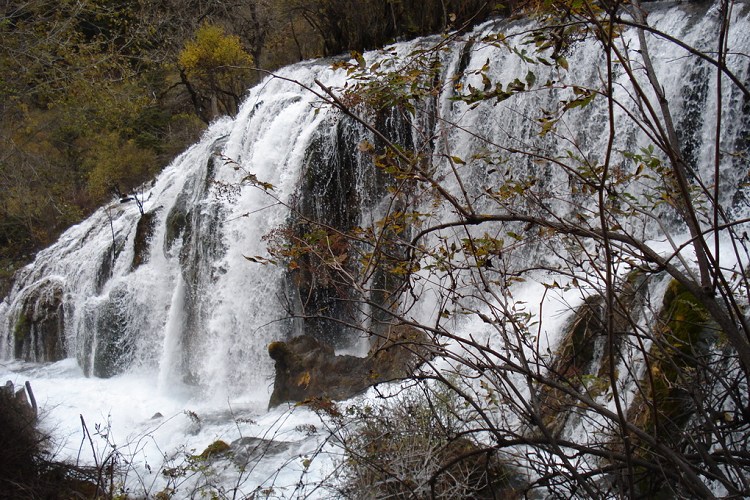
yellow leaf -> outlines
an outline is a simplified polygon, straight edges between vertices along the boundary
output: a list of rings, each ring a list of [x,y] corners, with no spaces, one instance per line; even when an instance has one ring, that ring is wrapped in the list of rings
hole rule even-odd
[[[306,388],[308,387],[311,380],[310,372],[306,371],[298,377],[297,384],[298,386]]]

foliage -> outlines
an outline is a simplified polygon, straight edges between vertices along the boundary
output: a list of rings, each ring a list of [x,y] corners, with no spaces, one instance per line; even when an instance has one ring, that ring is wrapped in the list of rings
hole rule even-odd
[[[304,227],[278,231],[271,236],[277,258],[302,282],[316,278],[352,311],[369,314],[358,327],[382,336],[384,322],[419,327],[436,340],[442,365],[427,362],[416,378],[438,380],[463,406],[458,430],[431,437],[424,427],[446,428],[443,409],[419,401],[415,415],[399,413],[404,407],[355,414],[363,433],[351,435],[349,454],[365,458],[352,481],[380,485],[402,474],[371,467],[382,456],[389,469],[417,445],[433,457],[462,444],[465,431],[486,454],[510,456],[532,481],[523,487],[554,496],[636,496],[658,494],[705,498],[720,490],[737,497],[750,495],[748,472],[750,333],[746,317],[750,287],[742,263],[747,261],[746,222],[722,206],[726,161],[742,155],[723,142],[721,90],[731,86],[735,99],[750,99],[746,84],[735,72],[727,36],[734,4],[722,0],[715,9],[718,47],[693,47],[651,26],[641,3],[550,0],[526,5],[539,24],[522,33],[489,33],[466,43],[465,59],[489,46],[514,55],[522,72],[501,78],[493,60],[448,74],[442,54],[444,45],[463,36],[461,31],[436,39],[434,46],[368,64],[358,51],[349,62],[337,63],[354,81],[344,89],[321,88],[319,95],[370,132],[358,149],[387,180],[383,217],[359,227],[331,228],[327,220],[305,220]],[[251,2],[235,10],[219,2],[171,1],[152,9],[135,2],[36,0],[4,7],[0,18],[1,122],[0,258],[14,260],[45,243],[104,199],[109,188],[133,189],[198,129],[189,112],[208,122],[221,110],[232,113],[250,76],[247,66],[381,45],[402,35],[457,27],[477,11],[475,2],[366,1],[354,10],[349,2],[318,0]],[[671,112],[676,96],[668,96],[648,52],[655,40],[681,47],[686,58],[712,68],[717,96],[714,164],[692,165]],[[493,137],[482,137],[458,123],[445,122],[435,102],[445,92],[454,107],[483,113],[542,95],[546,103]],[[546,345],[543,309],[552,295],[568,305],[567,314],[586,318],[586,329],[569,331],[570,344]],[[412,123],[412,144],[394,141],[377,121],[388,110]],[[603,116],[600,149],[590,154],[585,143],[597,139],[577,134],[576,120],[588,113]],[[595,79],[578,79],[593,68],[575,67],[575,48],[586,43],[599,48]],[[399,493],[438,484],[435,468],[424,477],[393,482]],[[461,132],[478,146],[464,154],[443,137]],[[537,285],[540,297],[536,305],[517,300],[523,287]],[[425,296],[435,297],[435,314],[427,318],[416,314]],[[643,303],[627,305],[635,270]],[[617,142],[633,128],[644,141]],[[272,45],[285,46],[286,56],[268,56]],[[446,376],[445,365],[460,373],[460,383]],[[573,363],[556,364],[553,352],[572,358]],[[196,469],[180,469],[173,485]],[[249,182],[268,192],[273,188],[248,177]],[[386,430],[396,438],[372,442]]]
[[[133,3],[99,2],[52,2],[36,0],[19,4],[8,4],[2,9],[0,64],[4,76],[0,88],[3,118],[0,133],[3,145],[0,151],[0,213],[4,222],[0,228],[0,255],[10,263],[27,258],[26,254],[52,241],[58,233],[106,200],[117,190],[126,192],[144,181],[196,136],[195,126],[181,115],[155,111],[168,103],[160,96],[169,85],[160,62],[148,57],[149,38]],[[177,113],[183,110],[170,104]],[[176,126],[184,131],[175,133]]]
[[[122,193],[135,188],[198,137],[206,123],[223,113],[235,114],[244,90],[262,74],[248,69],[256,66],[267,71],[304,58],[383,44],[399,36],[442,30],[450,21],[450,13],[458,24],[471,20],[480,2],[394,2],[390,0],[361,2],[361,8],[352,9],[348,2],[321,0],[256,0],[239,4],[190,0],[151,2],[100,0],[33,0],[26,2],[9,2],[0,7],[0,176],[0,292],[4,292],[16,267],[30,258],[31,253],[52,242],[59,233],[103,203],[118,189]],[[332,31],[340,22],[345,30]]]
[[[471,433],[471,422],[464,419],[468,415],[457,394],[445,387],[420,384],[384,401],[380,406],[353,406],[347,409],[347,427],[340,437],[345,453],[343,469],[338,476],[338,493],[348,498],[513,498],[516,494],[512,485],[518,481],[511,468],[501,463],[492,451],[484,448],[473,440]]]
[[[227,35],[221,27],[204,23],[196,32],[194,39],[187,42],[178,56],[178,62],[183,76],[183,80],[194,100],[200,102],[198,108],[202,117],[208,122],[220,114],[236,114],[242,95],[250,80],[253,58],[244,51],[237,36]]]
[[[103,198],[109,193],[127,193],[133,190],[140,182],[156,172],[156,155],[153,150],[139,148],[135,140],[131,139],[123,141],[117,134],[112,133],[108,134],[99,134],[96,138],[96,143],[92,144],[87,160],[88,168],[88,189],[92,196]],[[112,151],[118,151],[117,157],[112,155]]]
[[[442,49],[460,32],[405,55],[394,52],[369,61],[355,52],[351,61],[333,63],[351,77],[344,88],[333,89],[319,83],[320,93],[341,115],[359,122],[369,134],[357,147],[387,179],[388,193],[377,218],[354,228],[330,228],[330,220],[305,220],[305,231],[277,231],[272,239],[275,256],[295,272],[303,254],[337,255],[316,250],[325,235],[336,234],[347,260],[319,258],[315,275],[334,275],[347,305],[357,300],[363,329],[377,338],[385,323],[418,326],[434,338],[442,361],[426,363],[414,378],[437,380],[465,402],[470,432],[493,453],[511,456],[529,478],[528,494],[593,497],[655,495],[710,497],[716,490],[739,496],[750,494],[746,456],[750,423],[747,375],[750,371],[750,331],[746,318],[750,288],[742,266],[747,260],[746,221],[723,206],[727,193],[743,190],[720,173],[737,165],[727,156],[722,98],[712,101],[717,122],[713,160],[689,164],[673,112],[681,97],[664,94],[669,65],[655,65],[650,55],[655,43],[684,49],[686,57],[713,68],[718,95],[750,100],[737,58],[726,44],[733,3],[718,3],[719,53],[705,45],[694,47],[650,25],[640,2],[551,1],[528,4],[528,13],[539,23],[515,33],[488,32],[465,43],[465,59],[490,47],[516,57],[517,69],[509,59],[446,67]],[[362,434],[348,443],[349,461],[358,457],[363,490],[385,484],[410,492],[423,482],[394,473],[392,465],[417,443],[403,439],[385,413],[374,413],[374,421],[360,412]],[[411,122],[414,144],[398,143],[376,117],[389,108]],[[563,314],[577,319],[554,339],[544,310],[554,300],[566,305]],[[492,120],[492,108],[510,109],[494,135],[484,136],[470,124],[474,116]],[[596,68],[575,67],[579,47],[596,48]],[[577,129],[586,114],[601,117],[597,138]],[[463,119],[450,122],[441,114],[450,104]],[[421,416],[400,414],[399,425],[418,424]],[[430,408],[431,426],[440,428],[438,410]],[[385,288],[378,274],[398,284]],[[423,313],[429,296],[434,314]],[[520,295],[534,297],[530,303],[516,299]],[[458,383],[445,373],[460,372]],[[449,105],[436,98],[448,94]],[[592,151],[587,140],[601,145]],[[538,110],[523,106],[540,102]]]
[[[252,58],[242,48],[238,37],[226,35],[221,27],[208,24],[204,24],[196,32],[195,39],[188,42],[178,58],[179,63],[190,76],[203,79],[208,79],[211,73],[224,71],[231,66],[248,66],[252,64]]]
[[[395,40],[400,36],[414,36],[458,28],[496,12],[501,9],[493,9],[490,2],[470,0],[455,1],[451,0],[360,0],[353,9],[352,3],[344,0],[287,0],[286,10],[294,17],[299,17],[310,26],[322,42],[322,55],[335,55],[348,49],[360,51],[380,47]]]

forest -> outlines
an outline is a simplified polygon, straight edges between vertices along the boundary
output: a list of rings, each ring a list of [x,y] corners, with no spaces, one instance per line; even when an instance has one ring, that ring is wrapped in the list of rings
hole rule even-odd
[[[486,1],[363,0],[355,3],[341,0],[167,0],[37,0],[19,1],[5,0],[0,8],[0,261],[0,295],[6,295],[10,277],[19,266],[27,263],[37,250],[51,243],[65,229],[114,196],[125,196],[154,175],[200,136],[206,125],[222,115],[235,115],[246,89],[275,68],[300,60],[374,48],[399,39],[469,25],[495,13]]]

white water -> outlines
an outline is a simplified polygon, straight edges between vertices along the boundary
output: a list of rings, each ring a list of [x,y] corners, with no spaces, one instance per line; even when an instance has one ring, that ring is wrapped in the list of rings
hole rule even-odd
[[[20,274],[13,291],[0,307],[0,356],[3,361],[1,376],[19,383],[30,379],[46,415],[44,423],[62,443],[61,456],[93,461],[89,441],[82,442],[81,414],[90,430],[111,428],[112,441],[135,464],[127,486],[134,492],[148,494],[161,490],[168,480],[158,471],[184,448],[197,454],[217,438],[230,442],[243,436],[267,437],[295,443],[248,474],[240,489],[246,495],[258,488],[275,487],[280,496],[302,496],[295,488],[301,477],[323,478],[332,465],[329,459],[318,459],[310,473],[304,473],[303,460],[317,447],[319,435],[308,438],[298,424],[321,425],[316,416],[303,409],[266,411],[274,371],[265,349],[270,341],[286,338],[295,328],[283,307],[283,273],[278,267],[250,262],[245,257],[266,256],[264,236],[285,223],[289,213],[284,206],[296,195],[307,165],[308,147],[315,138],[332,136],[338,116],[302,87],[314,88],[316,78],[330,87],[343,87],[347,77],[324,62],[303,63],[281,71],[284,77],[299,83],[270,78],[251,90],[236,119],[214,123],[200,142],[178,158],[141,194],[146,212],[157,212],[147,263],[132,271],[134,230],[140,214],[135,204],[114,202],[67,232]],[[572,140],[538,136],[533,112],[560,100],[560,95],[539,92],[498,104],[485,103],[473,110],[442,95],[437,106],[444,121],[459,124],[466,132],[448,128],[444,134],[437,133],[435,166],[445,169],[444,154],[468,159],[483,146],[474,134],[510,146],[525,145],[563,156],[568,149],[578,149],[595,161],[604,144],[605,109],[603,100],[568,114],[560,126]],[[56,282],[64,291],[66,360],[38,364],[13,361],[14,331],[26,295]],[[712,70],[700,66],[660,40],[651,39],[656,65],[679,116],[686,120],[694,93],[684,84],[715,76]],[[583,298],[549,294],[542,305],[543,285],[533,283],[513,289],[513,299],[526,302],[528,310],[542,319],[539,337],[543,347],[554,347],[568,310]],[[490,61],[490,79],[506,82],[534,70],[537,80],[574,78],[543,67],[521,64],[509,51],[478,45],[470,53],[466,74]],[[712,16],[673,8],[658,10],[649,21],[699,47],[714,31]],[[581,200],[566,195],[569,179],[547,165],[509,159],[516,176],[536,174],[557,197],[556,214],[570,213]],[[114,363],[112,378],[91,377],[104,341],[97,328],[101,321],[122,324],[116,344],[126,346],[127,354]],[[567,57],[576,79],[596,83],[601,60],[593,46],[584,44]],[[740,213],[748,209],[734,203],[744,171],[738,160],[727,154],[722,167],[724,205]],[[711,166],[712,114],[693,115],[698,169]],[[502,179],[480,167],[468,173],[470,195],[478,207],[489,202],[480,193]],[[737,138],[744,126],[739,98],[725,86],[727,137]],[[413,313],[418,321],[430,321],[440,312],[430,286],[426,286]],[[731,32],[730,46],[748,49],[750,33],[747,18],[739,17]],[[634,126],[616,137],[616,148],[632,150],[647,143]],[[455,322],[457,329],[490,339],[493,330],[476,318]],[[183,211],[191,226],[171,242],[169,214],[175,209]],[[248,173],[275,187],[270,194],[246,183],[241,189],[224,189],[213,181],[235,186]],[[457,72],[463,45],[457,42],[444,57],[447,77]],[[110,260],[114,240],[119,251],[110,278],[103,283],[98,273],[103,262]],[[455,216],[447,206],[438,208],[434,220],[452,220]],[[700,109],[712,109],[716,96],[709,93],[701,98]],[[744,75],[748,64],[740,57],[730,61]],[[464,85],[483,86],[479,76],[466,76]],[[218,152],[242,166],[242,171],[216,157]],[[100,438],[94,436],[98,454],[109,453]],[[489,23],[476,31],[477,37],[495,28]],[[525,266],[529,262],[515,255],[511,265]],[[231,483],[232,470],[215,473]],[[624,102],[629,101],[622,85],[616,95]],[[398,50],[407,54],[415,45],[401,45]],[[649,186],[631,185],[634,195]],[[468,280],[461,284],[467,291],[476,284]],[[445,185],[452,186],[452,175],[446,174]],[[382,56],[368,53],[368,62]],[[183,493],[197,486],[185,483]]]
[[[111,428],[112,440],[127,459],[137,464],[127,481],[130,491],[154,494],[166,485],[160,470],[165,454],[179,464],[190,451],[196,455],[217,438],[231,442],[245,435],[300,441],[283,456],[293,461],[306,450],[304,435],[293,430],[300,420],[285,407],[267,414],[266,408],[272,385],[272,363],[265,350],[269,342],[287,337],[289,327],[279,303],[283,276],[277,267],[249,262],[244,256],[266,255],[262,237],[285,221],[287,210],[278,201],[286,202],[296,190],[302,159],[312,135],[327,118],[327,111],[316,112],[319,100],[296,84],[272,78],[251,91],[237,120],[214,123],[201,142],[176,159],[141,195],[145,212],[156,211],[157,217],[146,264],[131,272],[135,226],[140,216],[137,204],[115,201],[63,235],[58,243],[40,253],[33,264],[22,270],[13,292],[0,308],[3,327],[1,376],[19,385],[31,379],[47,427],[60,442],[60,457],[91,463],[95,461],[88,439],[82,446],[81,415],[90,430]],[[69,358],[52,364],[12,362],[13,330],[25,294],[51,279],[62,284],[65,292],[65,341]],[[115,365],[113,378],[90,377],[101,338],[96,334],[97,319],[115,307],[115,320],[125,323],[120,340],[129,342],[133,351],[126,366]],[[284,73],[289,78],[310,84],[315,77],[334,84],[342,80],[322,64],[295,66]],[[214,161],[213,180],[236,186],[248,172],[275,186],[271,195],[249,185],[223,196],[207,171],[209,161]],[[277,486],[278,456],[276,461],[250,474],[241,490],[248,494],[256,488]],[[185,232],[170,244],[167,237],[169,214],[174,206],[188,213],[193,227],[192,235]],[[121,249],[111,275],[102,289],[97,291],[97,272],[100,263],[109,260],[113,239]],[[296,485],[302,470],[293,463],[282,471],[281,485]],[[98,461],[113,450],[94,435]],[[225,164],[216,154],[221,153],[242,165],[246,172]],[[315,416],[300,408],[303,422],[318,421]],[[189,416],[192,411],[200,420],[199,424]],[[158,411],[164,418],[151,419]],[[150,463],[152,473],[143,467]]]

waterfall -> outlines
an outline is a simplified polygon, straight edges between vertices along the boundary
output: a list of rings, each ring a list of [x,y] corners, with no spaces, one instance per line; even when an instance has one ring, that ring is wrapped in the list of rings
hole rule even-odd
[[[357,333],[330,320],[300,319],[305,308],[335,309],[339,292],[295,286],[286,268],[268,263],[267,240],[272,234],[309,218],[346,230],[378,220],[389,186],[387,176],[375,168],[361,144],[378,142],[371,132],[325,103],[317,82],[339,91],[350,84],[345,70],[332,68],[333,59],[304,62],[285,68],[249,90],[237,117],[213,122],[200,141],[174,160],[157,178],[134,194],[142,205],[114,200],[63,234],[55,244],[39,252],[34,261],[18,272],[11,292],[0,305],[0,359],[47,363],[73,359],[85,376],[99,378],[136,376],[149,378],[158,394],[184,391],[222,401],[243,396],[265,410],[274,370],[266,346],[306,331],[348,350],[357,346]],[[538,152],[555,159],[577,154],[593,165],[600,164],[606,147],[607,107],[605,99],[594,99],[588,106],[570,110],[557,124],[570,140],[539,132],[539,113],[572,96],[571,89],[525,93],[503,102],[466,103],[454,98],[460,89],[483,88],[483,71],[494,82],[533,81],[585,81],[598,85],[604,57],[593,39],[575,45],[566,56],[569,70],[524,61],[502,44],[481,43],[482,38],[498,31],[521,32],[533,26],[529,21],[491,21],[456,39],[434,57],[440,60],[445,92],[417,105],[409,123],[388,112],[378,116],[378,127],[395,143],[428,152],[426,160],[448,191],[460,197],[463,190],[479,212],[496,202],[486,193],[509,179],[536,179],[546,194],[545,209],[563,219],[591,206],[595,201],[571,188],[577,180],[537,158],[498,154],[493,164],[475,168],[488,143]],[[655,36],[650,36],[655,63],[673,108],[687,162],[696,173],[710,172],[715,118],[707,110],[716,109],[715,68]],[[746,158],[750,150],[750,104],[728,83],[723,90],[725,132],[721,165],[721,205],[736,216],[749,213]],[[707,49],[717,25],[715,7],[689,4],[658,7],[648,20],[663,32],[678,34],[686,43]],[[630,99],[623,70],[615,73],[616,120],[622,123],[613,150],[636,152],[650,144],[642,130],[626,123]],[[750,53],[750,25],[744,4],[737,6],[730,35],[729,63],[746,83],[750,65],[739,53]],[[416,299],[407,313],[416,321],[431,324],[442,312],[426,279],[414,291]],[[410,193],[412,203],[430,213],[431,222],[456,218],[452,206],[435,203],[426,187]],[[555,258],[531,245],[504,260],[508,274]],[[430,37],[364,55],[367,65],[391,59],[391,50],[408,58],[418,49],[436,42]],[[567,316],[554,319],[559,310],[547,310],[542,342],[554,348]],[[466,334],[492,334],[477,318],[455,323]],[[635,197],[647,195],[654,185],[634,181],[625,187]],[[537,284],[516,288],[516,299],[545,293]],[[448,160],[457,158],[468,165],[462,172],[464,185],[459,185]],[[658,238],[661,230],[651,222],[638,226],[644,239]],[[468,278],[459,284],[468,298],[476,282]],[[624,31],[625,44],[638,46],[635,32]],[[493,235],[506,234],[512,227],[495,225]],[[331,313],[349,317],[357,312],[342,310]]]
[[[293,308],[282,269],[246,259],[266,255],[264,237],[287,222],[296,199],[305,216],[351,227],[372,216],[384,188],[376,186],[378,174],[356,147],[363,140],[373,140],[365,129],[344,119],[307,88],[317,89],[316,80],[340,89],[347,82],[344,71],[331,69],[331,61],[312,61],[289,67],[250,90],[237,118],[213,123],[200,142],[178,157],[153,183],[136,192],[146,213],[142,216],[136,203],[115,200],[63,234],[57,243],[39,253],[34,262],[19,272],[12,290],[0,308],[0,355],[4,359],[18,357],[33,361],[51,361],[74,356],[86,374],[105,377],[135,369],[156,372],[162,387],[175,383],[218,385],[232,392],[254,390],[265,393],[272,367],[264,349],[268,342],[295,334],[295,325],[283,305]],[[570,111],[560,125],[575,138],[575,143],[559,142],[553,134],[539,136],[532,118],[562,97],[554,93],[529,93],[497,105],[487,102],[475,107],[454,100],[450,87],[433,107],[415,115],[420,134],[432,133],[435,168],[444,168],[444,156],[469,158],[478,153],[487,140],[563,156],[573,149],[595,163],[605,148],[606,103],[600,98],[584,109]],[[706,91],[706,81],[714,78],[714,69],[694,58],[683,64],[681,51],[653,36],[657,66],[676,112],[687,158],[698,168],[709,163],[713,118],[701,112],[711,108],[716,96]],[[480,69],[488,61],[492,81],[507,82],[533,71],[537,81],[561,79],[555,68],[519,62],[510,50],[474,42],[498,29],[498,22],[488,22],[443,54],[443,78],[459,77],[461,85],[481,87]],[[748,150],[746,135],[749,125],[743,97],[726,85],[728,152],[722,167],[722,203],[733,210],[746,210],[742,153]],[[572,211],[581,200],[571,200],[568,187],[572,180],[527,157],[510,160],[497,168],[474,169],[467,176],[470,193],[481,204],[483,191],[509,173],[518,179],[535,175],[555,197],[554,212]],[[712,32],[715,13],[688,6],[657,10],[650,18],[656,27],[698,46]],[[596,83],[602,60],[593,40],[575,46],[567,62],[578,79]],[[616,150],[630,150],[645,143],[642,133],[634,128],[616,137]],[[731,32],[733,47],[747,46],[749,35],[740,16]],[[397,124],[390,127],[401,143],[410,144],[409,131]],[[269,191],[240,181],[249,174],[274,187]],[[429,44],[429,40],[396,46],[401,55]],[[503,28],[506,32],[526,29],[528,25],[516,20]],[[627,104],[624,86],[616,86],[616,98]],[[368,53],[368,64],[385,56],[381,53]],[[338,207],[321,204],[322,198],[336,201]],[[634,196],[645,187],[632,185]]]

